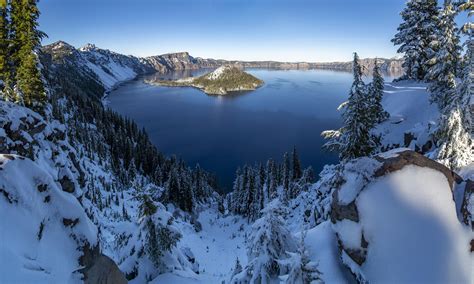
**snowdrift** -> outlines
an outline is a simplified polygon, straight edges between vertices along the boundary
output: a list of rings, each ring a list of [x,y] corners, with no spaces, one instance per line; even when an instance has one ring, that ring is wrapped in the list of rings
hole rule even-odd
[[[378,156],[373,159],[367,158],[358,159],[346,164],[341,175],[341,186],[334,192],[332,205],[331,220],[340,246],[341,258],[360,282],[387,283],[469,283],[472,279],[470,249],[469,245],[473,232],[462,222],[462,217],[457,215],[457,209],[464,201],[462,195],[456,191],[463,190],[461,178],[443,166],[415,152],[397,150]]]

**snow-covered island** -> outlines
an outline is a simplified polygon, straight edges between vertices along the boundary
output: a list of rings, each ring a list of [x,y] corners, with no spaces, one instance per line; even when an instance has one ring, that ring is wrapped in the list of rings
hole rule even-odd
[[[155,85],[177,87],[194,87],[200,89],[205,93],[209,95],[226,95],[232,92],[247,91],[251,91],[256,89],[263,85],[264,82],[250,74],[245,72],[237,67],[230,65],[224,65],[209,73],[195,78],[191,77],[177,80],[145,80],[146,83]]]

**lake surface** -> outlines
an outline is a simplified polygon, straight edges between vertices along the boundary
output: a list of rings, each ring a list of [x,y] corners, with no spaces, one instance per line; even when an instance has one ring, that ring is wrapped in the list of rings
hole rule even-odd
[[[337,156],[320,150],[324,142],[320,135],[323,130],[338,128],[340,124],[340,114],[336,109],[340,103],[346,100],[352,81],[352,73],[321,70],[289,70],[248,69],[246,71],[263,80],[266,84],[255,91],[227,96],[209,96],[194,88],[150,86],[144,83],[142,77],[121,86],[109,95],[110,107],[120,113],[135,120],[139,126],[145,127],[152,141],[162,153],[169,155],[174,154],[183,158],[191,166],[197,163],[207,170],[217,174],[220,185],[230,191],[237,167],[258,162],[264,162],[270,158],[280,160],[284,152],[289,152],[296,146],[304,166],[312,166],[317,174],[325,164],[338,162]],[[151,75],[163,78],[179,78],[203,74],[212,70],[197,70],[189,72],[178,72],[162,75]]]

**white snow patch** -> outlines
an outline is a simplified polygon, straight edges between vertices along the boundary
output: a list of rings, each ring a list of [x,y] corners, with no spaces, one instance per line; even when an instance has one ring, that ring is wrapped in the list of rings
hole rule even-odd
[[[472,265],[469,253],[469,241],[468,234],[458,221],[455,206],[449,185],[445,176],[439,172],[431,169],[414,166],[406,166],[402,170],[395,172],[372,183],[359,196],[357,203],[365,237],[369,243],[367,259],[361,268],[368,280],[374,283],[469,283],[472,279]]]

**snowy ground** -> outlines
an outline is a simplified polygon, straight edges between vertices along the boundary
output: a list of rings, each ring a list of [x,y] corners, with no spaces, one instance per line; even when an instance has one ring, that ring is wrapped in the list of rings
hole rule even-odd
[[[411,132],[418,137],[418,144],[423,144],[427,138],[426,130],[436,124],[439,113],[436,105],[430,104],[429,99],[430,95],[426,89],[427,85],[423,83],[411,82],[398,82],[394,83],[386,83],[384,92],[383,105],[384,109],[390,113],[390,119],[379,126],[377,130],[383,134],[382,145],[397,145],[404,146],[404,133]]]
[[[221,283],[229,280],[228,278],[234,267],[237,257],[244,267],[247,263],[246,246],[245,241],[249,228],[247,221],[237,216],[222,216],[214,207],[201,212],[198,219],[202,226],[202,231],[196,233],[195,228],[186,222],[180,222],[179,224],[183,237],[177,246],[182,247],[190,247],[199,265],[200,275],[189,275],[163,274],[156,278],[153,283]]]

